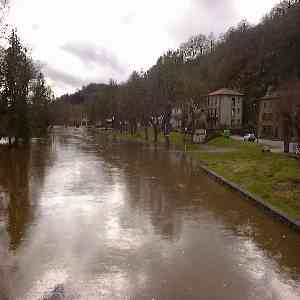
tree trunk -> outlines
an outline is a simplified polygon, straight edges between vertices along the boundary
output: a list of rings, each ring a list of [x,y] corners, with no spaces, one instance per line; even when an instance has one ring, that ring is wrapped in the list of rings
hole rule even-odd
[[[158,129],[156,124],[153,124],[154,136],[154,143],[156,144],[158,141]]]
[[[284,132],[284,151],[285,153],[289,153],[289,146],[290,142],[289,137],[289,122],[288,120],[284,120],[283,128]]]
[[[168,134],[166,134],[165,137],[166,147],[169,148],[170,146],[170,139]]]
[[[138,129],[138,125],[136,119],[134,122],[134,134],[137,134]]]
[[[168,106],[164,116],[164,122],[163,124],[164,134],[166,145],[169,149],[170,143],[170,138],[171,126],[170,122],[171,116],[171,107],[169,104]]]
[[[145,140],[148,141],[149,140],[148,129],[148,128],[145,124],[144,128],[145,136]]]
[[[135,134],[135,128],[134,121],[130,121],[130,134],[133,135]]]
[[[194,112],[192,112],[192,116],[191,131],[191,143],[193,144],[194,142],[193,137],[195,133],[195,119]]]
[[[169,149],[170,143],[170,133],[171,129],[170,131],[170,125],[168,117],[164,125],[164,134],[166,145]]]

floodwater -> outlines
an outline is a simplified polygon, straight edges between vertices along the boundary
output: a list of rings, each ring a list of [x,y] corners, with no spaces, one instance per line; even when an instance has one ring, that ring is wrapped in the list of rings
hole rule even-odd
[[[152,300],[199,299],[300,300],[300,234],[277,221],[254,204],[214,182],[200,171],[197,164],[179,152],[128,143],[109,142],[107,136],[78,129],[55,128],[49,138],[35,139],[30,148],[0,151],[0,299],[148,299]]]

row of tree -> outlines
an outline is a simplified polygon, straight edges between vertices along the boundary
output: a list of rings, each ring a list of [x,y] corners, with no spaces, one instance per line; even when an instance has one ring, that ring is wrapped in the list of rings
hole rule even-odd
[[[0,57],[0,138],[5,137],[9,139],[9,143],[18,143],[19,141],[28,142],[31,135],[32,130],[39,129],[45,130],[51,123],[49,106],[54,98],[50,88],[46,83],[44,76],[37,65],[30,56],[28,50],[21,42],[15,30],[12,30],[8,40],[8,48],[1,48]]]
[[[127,81],[118,85],[113,81],[108,84],[91,84],[72,95],[65,95],[58,99],[55,105],[60,107],[54,110],[61,112],[56,116],[56,122],[65,123],[71,117],[73,104],[80,105],[91,121],[95,122],[109,118],[114,121],[114,126],[122,130],[124,123],[134,134],[138,123],[144,125],[146,136],[148,126],[152,126],[157,140],[157,133],[160,128],[165,132],[167,139],[170,128],[170,119],[172,106],[179,105],[183,108],[183,127],[191,126],[188,116],[193,113],[209,91],[222,87],[229,87],[243,92],[246,96],[244,109],[245,113],[243,123],[245,127],[255,127],[257,121],[256,100],[265,95],[267,91],[271,89],[283,91],[288,82],[294,82],[300,79],[300,4],[298,0],[283,1],[274,7],[262,20],[258,25],[253,26],[245,21],[230,29],[218,38],[201,34],[194,36],[184,43],[176,50],[170,51],[158,59],[157,63],[146,72],[133,72]],[[293,101],[293,107],[297,104],[298,98],[293,96],[293,100],[285,100],[289,93],[285,92],[283,99],[286,103]],[[293,84],[293,89],[298,89],[298,84]],[[282,115],[286,114],[286,110],[282,109]],[[293,109],[293,120],[298,119],[294,115]]]

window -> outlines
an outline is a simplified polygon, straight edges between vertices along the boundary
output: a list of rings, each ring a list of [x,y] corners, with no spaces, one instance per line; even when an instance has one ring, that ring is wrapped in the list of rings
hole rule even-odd
[[[271,113],[264,113],[262,119],[265,121],[271,121],[273,118],[273,114]]]
[[[233,96],[232,101],[232,106],[235,106],[236,102],[235,104],[235,98]]]

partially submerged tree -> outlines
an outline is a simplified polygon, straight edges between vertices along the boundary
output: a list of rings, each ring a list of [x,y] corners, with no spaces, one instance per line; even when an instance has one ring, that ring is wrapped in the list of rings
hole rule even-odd
[[[32,128],[38,128],[44,130],[51,124],[50,105],[53,99],[53,94],[51,88],[47,84],[43,74],[39,71],[36,79],[33,80],[30,87],[30,119]]]
[[[157,105],[160,109],[161,126],[164,134],[167,146],[170,144],[169,136],[171,129],[170,119],[171,120],[172,107],[182,99],[184,90],[182,76],[183,57],[176,51],[170,51],[160,58],[157,63],[155,67],[151,70],[152,74],[152,78],[155,83],[154,91],[153,91],[155,95],[153,100],[157,102]]]
[[[24,141],[28,141],[30,134],[30,129],[27,100],[28,102],[29,86],[30,82],[34,77],[34,69],[32,60],[29,56],[26,48],[22,44],[14,29],[12,31],[9,38],[9,47],[5,51],[1,69],[3,90],[2,97],[7,105],[7,113],[9,118],[10,128],[9,137],[15,137],[16,143],[20,138]]]

